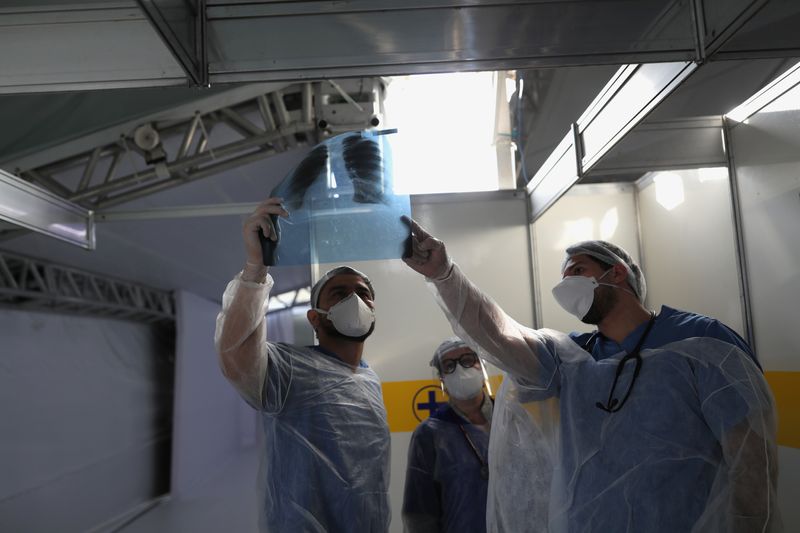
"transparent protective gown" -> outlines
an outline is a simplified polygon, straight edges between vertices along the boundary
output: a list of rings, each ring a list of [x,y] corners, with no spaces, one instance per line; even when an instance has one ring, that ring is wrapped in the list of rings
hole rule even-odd
[[[733,338],[714,338],[714,320],[686,321],[688,315],[665,309],[656,317],[651,334],[654,339],[674,339],[662,345],[644,344],[641,370],[628,400],[618,412],[608,413],[595,406],[607,400],[617,367],[625,351],[597,360],[566,334],[551,330],[534,330],[518,324],[466,279],[456,264],[447,279],[429,283],[456,332],[482,356],[507,372],[514,382],[506,386],[495,410],[489,459],[490,469],[488,524],[489,531],[614,532],[757,532],[781,530],[776,511],[777,472],[774,401],[757,363]],[[615,396],[621,397],[630,385],[634,364],[628,364],[620,376]],[[634,346],[642,331],[632,332]]]
[[[248,403],[262,413],[264,439],[259,483],[263,505],[261,530],[271,532],[386,532],[391,520],[388,493],[390,436],[378,376],[364,364],[355,370],[319,348],[266,342],[265,314],[269,290],[273,283],[269,275],[265,284],[246,282],[237,277],[228,286],[223,296],[223,308],[217,319],[215,342],[225,375]]]
[[[546,531],[549,497],[549,484],[552,477],[552,461],[556,454],[552,447],[556,440],[542,431],[555,429],[558,418],[556,401],[540,402],[527,397],[525,388],[519,385],[513,375],[506,373],[495,398],[493,420],[494,434],[489,443],[489,484],[486,511],[488,532]],[[553,420],[542,420],[545,416]]]

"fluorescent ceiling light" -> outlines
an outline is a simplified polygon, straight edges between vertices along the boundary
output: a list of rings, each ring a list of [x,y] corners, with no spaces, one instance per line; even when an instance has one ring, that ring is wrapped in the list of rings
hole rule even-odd
[[[743,122],[766,107],[773,102],[785,94],[800,83],[800,61],[785,73],[759,91],[743,103],[728,113],[725,117],[738,122]]]
[[[93,212],[6,172],[0,170],[0,221],[6,221],[16,226],[49,236],[88,249],[95,249],[94,220]]]

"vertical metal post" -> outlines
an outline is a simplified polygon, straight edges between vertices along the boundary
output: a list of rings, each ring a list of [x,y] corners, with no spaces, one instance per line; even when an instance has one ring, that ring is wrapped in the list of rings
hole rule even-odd
[[[640,190],[638,185],[634,182],[633,187],[633,195],[635,215],[636,218],[637,244],[639,260],[639,266],[642,272],[646,273],[646,262],[644,254],[643,236],[641,218]]]
[[[529,259],[529,272],[531,284],[531,295],[533,322],[533,329],[539,329],[543,327],[542,321],[541,294],[539,290],[538,277],[539,272],[538,259],[535,246],[536,242],[535,235],[535,230],[531,202],[527,196],[525,200],[526,208],[526,222],[528,235]]]
[[[749,274],[746,253],[739,189],[734,158],[731,143],[731,127],[730,119],[723,117],[723,125],[722,132],[724,148],[727,160],[731,198],[732,215],[735,235],[735,244],[737,259],[737,268],[739,275],[740,295],[743,317],[743,323],[745,330],[745,338],[752,349],[756,350],[756,334],[753,321],[749,282]]]

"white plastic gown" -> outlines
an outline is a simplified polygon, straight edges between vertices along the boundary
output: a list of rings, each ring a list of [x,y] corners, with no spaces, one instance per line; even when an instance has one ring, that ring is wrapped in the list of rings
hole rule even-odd
[[[262,413],[264,436],[259,486],[263,510],[260,521],[262,531],[277,532],[386,532],[391,520],[388,493],[390,436],[378,376],[365,365],[355,369],[316,347],[306,347],[266,342],[265,312],[272,279],[269,275],[265,284],[241,281],[239,275],[229,283],[223,296],[223,308],[217,319],[215,342],[224,373],[246,401]],[[236,351],[235,362],[224,356]]]
[[[466,279],[456,264],[448,278],[430,283],[454,330],[482,356],[511,375],[514,379],[496,408],[489,453],[490,475],[488,521],[489,531],[614,532],[713,532],[778,531],[781,523],[776,513],[776,472],[775,417],[772,397],[760,370],[751,357],[732,343],[697,335],[641,351],[643,362],[632,393],[620,411],[609,414],[594,405],[607,399],[622,352],[598,361],[564,333],[551,330],[534,330],[518,324]],[[624,392],[630,383],[634,365],[630,363],[621,375],[617,389]],[[519,498],[525,505],[513,506]]]
[[[490,439],[488,457],[490,474],[487,501],[487,529],[488,533],[538,531],[545,531],[548,513],[548,485],[551,479],[555,450],[551,449],[554,439],[541,433],[543,429],[555,429],[554,422],[545,423],[541,417],[557,417],[557,402],[526,401],[525,390],[518,385],[513,375],[506,373],[495,398],[493,418],[494,427],[503,429]]]

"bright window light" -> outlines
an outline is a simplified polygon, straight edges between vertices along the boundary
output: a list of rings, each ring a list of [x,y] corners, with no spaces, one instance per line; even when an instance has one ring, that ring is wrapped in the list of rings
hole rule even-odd
[[[796,87],[800,82],[800,61],[783,74],[726,115],[729,119],[739,122],[744,122],[750,117],[760,111],[775,111],[799,108],[798,104],[800,99]],[[790,106],[783,109],[773,108],[773,104],[777,106],[781,105]],[[782,104],[778,104],[785,96],[789,98]]]
[[[656,201],[666,209],[670,211],[684,202],[684,188],[682,178],[677,174],[670,172],[659,173],[654,177]]]
[[[410,194],[498,190],[497,152],[494,142],[496,89],[494,72],[479,72],[394,77],[388,87],[384,105],[387,128],[397,128],[398,132],[392,139],[395,191],[401,194]]]
[[[770,104],[761,110],[761,112],[783,112],[787,111],[800,110],[800,85],[798,85]]]

